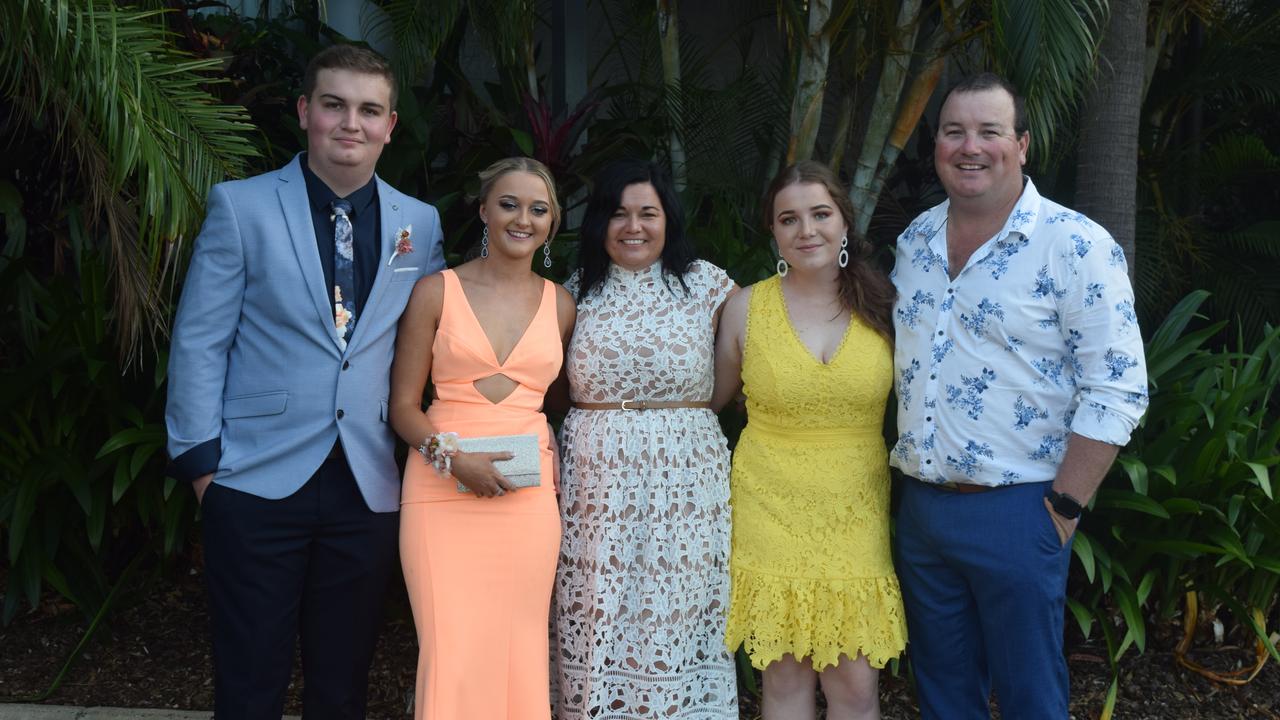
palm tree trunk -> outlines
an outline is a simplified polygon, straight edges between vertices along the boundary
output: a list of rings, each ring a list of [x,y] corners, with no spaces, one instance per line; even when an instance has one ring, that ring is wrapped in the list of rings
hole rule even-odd
[[[1101,45],[1094,86],[1089,95],[1082,118],[1078,160],[1076,208],[1108,230],[1124,250],[1131,279],[1134,272],[1135,259],[1136,197],[1139,126],[1145,76],[1146,31],[1148,0],[1110,0],[1111,13]]]
[[[831,14],[831,0],[810,0],[808,11],[808,25],[807,34],[799,45],[799,62],[796,87],[790,114],[790,137],[788,145],[787,165],[811,158],[821,121],[829,61],[830,39],[826,31],[826,26]]]
[[[838,115],[831,148],[830,159],[828,164],[833,173],[839,176],[844,157],[848,149],[849,137],[851,133],[854,107],[853,94],[849,93],[843,97]]]
[[[942,49],[954,40],[960,28],[953,18],[947,18],[947,5],[943,5],[943,17],[926,44],[923,53],[926,62],[912,81],[905,95],[883,152],[868,194],[870,207],[865,219],[857,221],[858,232],[865,233],[883,188],[899,156],[907,143],[914,134],[930,98],[935,90],[947,61]],[[951,12],[956,12],[962,0],[948,0]]]
[[[677,0],[657,0],[658,24],[661,46],[667,114],[670,123],[669,150],[673,182],[677,190],[682,191],[686,185],[686,157],[682,142],[683,130],[683,117],[679,44]]]
[[[916,22],[921,4],[921,0],[902,0],[896,25],[898,44],[891,41],[885,59],[851,186],[850,194],[855,210],[855,234],[864,236],[878,200],[878,192],[872,192],[882,154],[896,115],[896,111],[906,79],[917,32]]]

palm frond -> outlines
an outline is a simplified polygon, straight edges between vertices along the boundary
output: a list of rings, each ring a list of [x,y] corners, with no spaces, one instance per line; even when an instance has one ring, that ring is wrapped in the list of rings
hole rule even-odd
[[[1048,160],[1055,133],[1059,128],[1072,127],[1072,120],[1091,79],[1107,11],[1107,0],[1039,0],[1032,2],[1017,0],[993,0],[992,9],[994,47],[998,69],[1018,87],[1026,99],[1035,162],[1042,165]]]
[[[1158,73],[1148,92],[1145,111],[1165,116],[1164,129],[1170,133],[1177,119],[1199,99],[1211,104],[1227,118],[1236,117],[1254,107],[1280,104],[1280,8],[1266,2],[1248,3],[1221,3],[1212,22],[1205,23],[1204,46],[1180,65],[1180,71]]]
[[[206,195],[215,182],[241,175],[256,151],[246,136],[253,131],[242,108],[222,105],[202,89],[221,60],[196,60],[174,49],[155,12],[121,9],[108,0],[12,0],[0,8],[0,93],[14,101],[24,123],[44,122],[50,116],[60,124],[60,141],[72,151],[86,177],[93,214],[104,216],[118,273],[116,315],[123,348],[134,349],[146,326],[162,328],[164,318],[157,294],[167,261],[198,228]]]
[[[463,9],[464,3],[460,0],[390,0],[382,5],[383,13],[377,15],[370,28],[370,35],[386,32],[391,37],[394,49],[392,60],[403,87],[408,87],[432,64],[438,51],[450,33]]]
[[[1252,255],[1259,258],[1280,261],[1280,220],[1269,220],[1256,223],[1245,228],[1223,233],[1211,239],[1243,255]],[[1280,274],[1275,273],[1274,269],[1280,269],[1280,265],[1273,263],[1268,273],[1274,281],[1280,283]],[[1255,263],[1254,268],[1259,268]]]
[[[1280,156],[1272,152],[1263,139],[1253,134],[1235,132],[1224,134],[1216,138],[1199,159],[1196,178],[1202,190],[1209,193],[1231,186],[1237,186],[1255,183],[1270,183],[1280,179]]]

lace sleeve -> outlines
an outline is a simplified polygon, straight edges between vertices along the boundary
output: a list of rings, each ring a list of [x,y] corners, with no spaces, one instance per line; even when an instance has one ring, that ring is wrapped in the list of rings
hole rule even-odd
[[[704,260],[699,260],[698,277],[699,291],[706,297],[710,312],[714,313],[720,308],[733,290],[734,282],[724,269]]]
[[[575,270],[567,281],[562,284],[564,288],[573,298],[576,303],[577,301],[580,282],[580,270]]]

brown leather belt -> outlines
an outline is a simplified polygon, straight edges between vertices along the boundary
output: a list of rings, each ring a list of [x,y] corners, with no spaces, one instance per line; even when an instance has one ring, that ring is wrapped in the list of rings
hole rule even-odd
[[[997,486],[991,486],[951,482],[943,483],[926,483],[931,486],[944,491],[962,494],[968,494],[979,493],[997,489]]]
[[[663,401],[641,400],[628,400],[619,402],[600,403],[588,402],[572,402],[572,407],[584,410],[620,410],[637,411],[663,409],[710,409],[710,403],[706,401]]]

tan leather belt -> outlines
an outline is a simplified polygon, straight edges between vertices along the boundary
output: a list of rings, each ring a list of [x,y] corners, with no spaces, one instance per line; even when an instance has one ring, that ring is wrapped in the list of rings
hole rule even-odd
[[[705,401],[662,401],[640,400],[625,400],[627,401],[605,403],[583,402],[572,402],[572,407],[584,410],[621,410],[636,411],[662,409],[710,409],[710,403]]]

